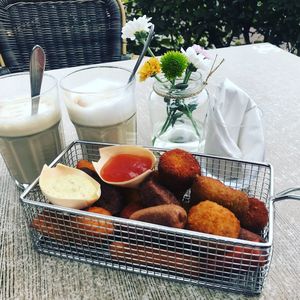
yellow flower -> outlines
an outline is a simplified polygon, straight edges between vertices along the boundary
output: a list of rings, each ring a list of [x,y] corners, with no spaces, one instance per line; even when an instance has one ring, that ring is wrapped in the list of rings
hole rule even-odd
[[[159,73],[161,71],[160,66],[160,64],[158,59],[154,57],[153,57],[144,63],[144,65],[140,68],[139,73],[140,77],[140,81],[145,81],[148,77],[152,77]]]

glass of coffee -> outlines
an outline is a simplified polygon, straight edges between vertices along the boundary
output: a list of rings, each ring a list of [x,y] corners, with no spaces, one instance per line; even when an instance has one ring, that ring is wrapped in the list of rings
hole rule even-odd
[[[136,144],[136,106],[134,94],[135,80],[128,82],[131,71],[120,67],[110,66],[97,66],[81,69],[71,73],[65,77],[60,81],[61,93],[67,108],[69,116],[76,129],[79,139],[89,141],[126,144]]]
[[[38,177],[44,164],[49,164],[62,150],[64,145],[62,133],[62,129],[60,124],[61,114],[58,98],[58,93],[57,80],[52,76],[45,74],[43,79],[40,96],[39,106],[37,114],[32,115],[31,110],[30,81],[29,73],[19,73],[0,77],[0,151],[11,176],[19,188],[25,189],[34,179]]]

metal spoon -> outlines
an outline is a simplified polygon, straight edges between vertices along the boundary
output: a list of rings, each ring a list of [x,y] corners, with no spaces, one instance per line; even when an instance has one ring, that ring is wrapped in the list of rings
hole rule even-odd
[[[154,24],[152,24],[149,31],[149,34],[145,43],[142,51],[135,65],[131,75],[130,76],[128,82],[128,84],[132,81],[138,69],[140,64],[141,64],[142,60],[143,59],[145,55],[149,45],[154,35]]]
[[[37,114],[39,105],[40,97],[41,83],[42,85],[43,76],[45,68],[45,61],[46,63],[45,53],[42,47],[38,45],[37,45],[33,47],[30,60],[30,75],[31,97],[31,115],[33,115]]]

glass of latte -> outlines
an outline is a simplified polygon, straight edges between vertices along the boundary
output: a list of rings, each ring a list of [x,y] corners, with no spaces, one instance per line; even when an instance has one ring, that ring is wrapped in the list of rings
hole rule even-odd
[[[135,80],[128,83],[131,71],[120,67],[110,66],[95,66],[81,69],[71,73],[64,77],[60,82],[61,93],[67,108],[69,116],[76,129],[79,139],[87,141],[127,144],[136,144],[136,107],[134,94]]]
[[[37,114],[32,114],[31,108],[30,81],[29,72],[25,73],[18,73],[0,77],[0,151],[8,170],[18,187],[22,189],[26,188],[34,179],[38,177],[44,164],[49,164],[62,150],[64,146],[61,124],[61,113],[58,98],[58,93],[57,80],[52,76],[45,74],[43,79],[38,110]]]

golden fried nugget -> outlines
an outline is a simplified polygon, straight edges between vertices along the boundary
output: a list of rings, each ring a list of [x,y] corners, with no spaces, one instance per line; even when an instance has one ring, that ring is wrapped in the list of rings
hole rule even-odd
[[[261,267],[265,265],[268,261],[269,254],[267,250],[260,247],[246,246],[236,245],[230,251],[229,247],[225,254],[225,259],[229,262],[224,264],[231,268],[233,264],[238,265],[242,269],[247,271],[250,269],[255,269],[259,266]],[[241,228],[240,230],[239,239],[246,240],[254,242],[264,243],[265,241],[262,237],[248,230]]]
[[[247,229],[255,232],[259,232],[262,231],[267,224],[268,222],[268,211],[265,204],[260,200],[256,198],[250,198],[248,199],[249,203],[249,208],[247,214],[240,219],[241,225]]]
[[[158,165],[159,180],[161,184],[165,186],[179,198],[181,198],[189,187],[190,188],[193,182],[195,175],[201,173],[201,169],[199,164],[195,157],[190,153],[186,151],[179,149],[174,149],[165,152],[160,158]]]
[[[69,231],[73,231],[71,227],[70,227],[72,223],[71,223],[69,218],[64,216],[64,214],[57,212],[44,210],[44,211],[37,215],[32,221],[31,226],[43,235],[47,236],[54,239],[64,241],[62,240],[67,240],[67,238]]]
[[[110,246],[110,251],[112,259],[122,263],[131,264],[136,264],[146,266],[164,268],[171,271],[175,271],[182,274],[186,274],[189,276],[195,276],[198,278],[201,273],[207,271],[206,267],[200,260],[197,256],[193,256],[189,254],[185,254],[180,252],[176,252],[176,249],[162,249],[161,247],[147,246],[143,244],[130,243],[120,242],[112,242]]]
[[[78,226],[81,230],[80,233],[81,233],[88,236],[100,236],[112,234],[114,230],[114,227],[112,223],[108,221],[103,220],[96,218],[84,216],[78,216],[77,219]],[[91,207],[87,209],[86,210],[86,211],[109,216],[113,215],[107,210],[101,207]]]
[[[239,190],[237,190],[227,186],[220,181],[216,179],[204,176],[196,176],[192,186],[191,193],[191,203],[196,204],[201,201],[208,200],[215,202],[229,209],[240,219],[246,215],[248,211],[249,205],[248,198],[247,194]]]
[[[124,207],[120,214],[120,217],[129,219],[131,215],[137,211],[142,209],[144,208],[140,202],[138,202],[132,201]]]
[[[231,211],[224,207],[212,201],[206,200],[196,205],[191,208],[188,214],[188,229],[200,232],[212,234],[222,236],[234,238],[238,238],[240,231],[240,222]]]
[[[164,186],[158,183],[153,176],[148,176],[148,177],[140,186],[140,190],[139,188],[140,194],[141,202],[144,207],[149,207],[158,205],[169,204],[173,204],[180,205],[180,201]]]
[[[251,241],[256,242],[265,242],[265,240],[260,236],[259,235],[248,230],[243,228],[241,228],[240,231],[239,235],[239,239]]]
[[[140,221],[171,227],[176,228],[184,228],[187,220],[187,214],[185,210],[180,206],[173,204],[165,204],[144,208],[133,213],[130,217],[130,219]]]
[[[107,210],[113,215],[118,215],[124,207],[125,205],[125,201],[122,193],[120,188],[119,187],[108,184],[99,178],[98,181],[100,183],[101,189],[101,195],[99,199],[92,206],[101,207]]]
[[[120,188],[121,193],[124,199],[124,203],[128,203],[126,204],[133,202],[141,202],[140,195],[140,193],[138,189],[128,188]]]
[[[93,162],[91,162],[87,160],[79,160],[76,165],[76,168],[78,169],[82,169],[84,168],[92,170],[90,171],[95,171],[94,167],[92,163]]]

